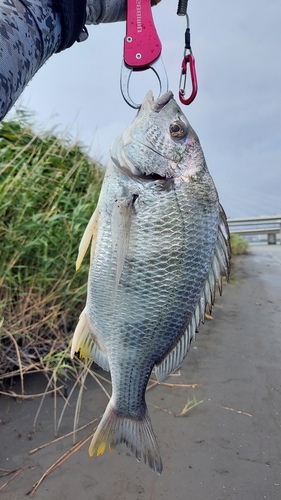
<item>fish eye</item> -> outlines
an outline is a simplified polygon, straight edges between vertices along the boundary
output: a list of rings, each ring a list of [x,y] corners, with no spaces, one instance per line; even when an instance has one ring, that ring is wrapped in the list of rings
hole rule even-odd
[[[176,121],[171,124],[169,128],[170,134],[172,137],[173,138],[181,139],[182,138],[187,135],[187,131],[188,132],[186,127],[182,122]]]

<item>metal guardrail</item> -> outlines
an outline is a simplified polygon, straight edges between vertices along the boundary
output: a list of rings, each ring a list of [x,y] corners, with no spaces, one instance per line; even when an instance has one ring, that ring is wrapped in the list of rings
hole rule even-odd
[[[280,237],[280,245],[281,243],[281,215],[274,216],[265,216],[242,218],[229,218],[228,221],[230,233],[235,233],[241,235],[257,235],[266,234],[267,238],[268,244],[276,244],[278,234]]]

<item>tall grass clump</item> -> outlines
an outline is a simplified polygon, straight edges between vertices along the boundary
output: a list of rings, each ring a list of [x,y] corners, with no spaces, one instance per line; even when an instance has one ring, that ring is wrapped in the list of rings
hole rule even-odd
[[[0,384],[7,378],[18,373],[21,377],[28,372],[52,369],[54,365],[58,365],[61,351],[66,353],[70,335],[75,326],[85,300],[88,268],[87,263],[76,274],[75,264],[79,243],[86,225],[94,210],[97,202],[102,180],[102,172],[98,165],[91,161],[78,144],[71,145],[70,141],[58,139],[53,133],[37,136],[26,122],[17,120],[2,123],[0,130],[0,239],[1,243],[0,266]]]
[[[247,254],[248,252],[249,243],[239,235],[238,234],[232,233],[230,238],[231,248],[231,252],[233,256],[241,255],[243,254]]]

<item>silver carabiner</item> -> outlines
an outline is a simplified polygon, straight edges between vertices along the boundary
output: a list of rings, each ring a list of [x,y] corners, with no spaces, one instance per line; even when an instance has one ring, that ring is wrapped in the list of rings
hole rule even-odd
[[[136,104],[131,97],[130,92],[130,80],[132,73],[140,70],[132,68],[127,66],[123,60],[121,68],[120,83],[121,92],[125,101],[134,109],[139,109],[142,104]],[[159,84],[159,93],[158,97],[167,92],[169,87],[167,74],[161,57],[158,57],[155,61],[146,67],[145,70],[150,69],[154,72],[158,80]]]

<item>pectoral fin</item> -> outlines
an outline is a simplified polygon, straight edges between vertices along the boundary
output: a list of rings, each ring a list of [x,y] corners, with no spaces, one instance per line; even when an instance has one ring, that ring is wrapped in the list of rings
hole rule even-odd
[[[116,291],[118,286],[122,272],[129,245],[130,232],[132,215],[133,211],[133,207],[138,195],[132,195],[131,197],[120,199],[115,200],[113,209],[112,214],[112,251],[113,255],[116,255]]]
[[[91,255],[91,259],[93,254],[96,242],[97,235],[98,229],[99,216],[97,208],[96,208],[86,228],[79,246],[78,256],[76,262],[76,270],[79,269],[83,259],[92,238]]]

